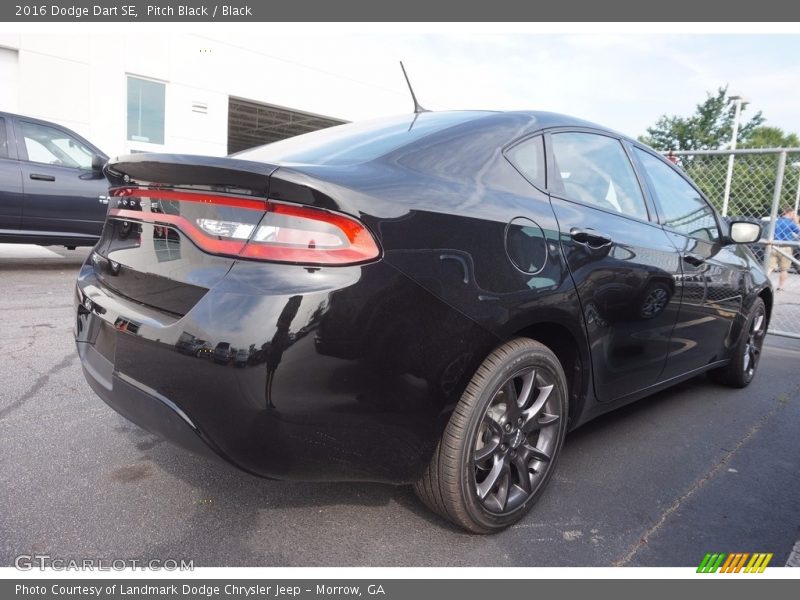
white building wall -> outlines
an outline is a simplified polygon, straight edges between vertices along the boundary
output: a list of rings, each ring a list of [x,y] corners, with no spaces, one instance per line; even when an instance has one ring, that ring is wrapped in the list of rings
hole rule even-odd
[[[18,52],[14,49],[0,47],[0,107],[7,106],[9,111],[15,111],[18,105]]]
[[[60,123],[78,132],[112,156],[133,151],[158,151],[218,155],[227,154],[228,97],[233,96],[322,115],[349,120],[408,110],[409,100],[393,91],[360,82],[347,73],[336,73],[328,63],[324,69],[294,61],[284,39],[277,41],[263,36],[224,34],[213,37],[185,34],[127,33],[55,34],[19,34],[0,31],[0,111],[14,112]],[[165,114],[165,143],[158,145],[127,140],[127,74],[166,83]],[[195,101],[208,106],[206,115],[191,110]]]

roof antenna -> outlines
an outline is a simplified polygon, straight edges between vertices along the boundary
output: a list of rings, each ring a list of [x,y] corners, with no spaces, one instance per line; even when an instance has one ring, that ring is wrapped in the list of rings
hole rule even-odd
[[[422,107],[417,100],[409,79],[405,69],[402,61],[400,61],[400,65],[402,70],[408,86],[414,103],[414,111],[416,115],[423,112],[429,112],[429,110]]]

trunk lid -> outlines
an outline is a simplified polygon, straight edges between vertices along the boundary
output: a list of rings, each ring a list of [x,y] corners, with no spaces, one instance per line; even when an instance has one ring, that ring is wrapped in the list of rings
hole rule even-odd
[[[374,237],[359,220],[342,211],[342,206],[329,195],[329,187],[319,178],[284,169],[276,176],[277,165],[240,159],[168,154],[136,154],[115,159],[106,165],[105,172],[110,184],[108,213],[102,236],[92,256],[95,272],[104,285],[137,302],[180,316],[186,314],[208,290],[221,281],[238,259],[294,264],[313,267],[360,264],[379,259],[380,250]],[[335,195],[348,195],[337,187]]]
[[[111,189],[106,225],[92,256],[94,270],[104,285],[137,302],[180,316],[189,311],[205,293],[225,276],[235,261],[235,257],[210,254],[200,249],[186,232],[193,230],[181,226],[181,222],[197,223],[198,219],[212,229],[237,220],[256,225],[266,210],[270,176],[277,167],[271,164],[226,158],[170,154],[135,154],[110,160],[105,170]],[[202,201],[210,195],[225,199],[227,204],[213,205]],[[184,191],[190,198],[197,194],[197,202],[182,202],[178,199]]]

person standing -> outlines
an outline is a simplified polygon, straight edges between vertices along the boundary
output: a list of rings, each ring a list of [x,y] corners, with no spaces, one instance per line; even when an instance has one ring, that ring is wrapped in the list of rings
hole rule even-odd
[[[779,242],[794,241],[800,238],[800,227],[797,222],[797,216],[792,208],[787,207],[782,209],[781,215],[777,220],[775,224],[773,252],[770,255],[769,266],[767,272],[768,277],[776,269],[779,273],[779,280],[777,291],[783,290],[791,263],[789,256],[793,256],[793,247],[788,245],[779,245]]]

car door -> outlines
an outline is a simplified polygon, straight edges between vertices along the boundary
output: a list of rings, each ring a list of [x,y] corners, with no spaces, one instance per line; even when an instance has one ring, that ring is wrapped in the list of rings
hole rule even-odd
[[[677,322],[672,336],[668,358],[662,379],[675,377],[725,358],[732,334],[735,317],[741,310],[748,265],[743,258],[737,254],[735,246],[723,245],[716,213],[707,202],[700,191],[675,167],[662,158],[643,148],[636,147],[632,152],[641,168],[666,233],[680,254],[682,275],[680,281],[682,300]]]
[[[21,227],[25,231],[66,233],[81,237],[99,237],[105,219],[107,183],[100,173],[92,170],[92,155],[101,153],[67,130],[56,126],[19,118],[17,122],[17,136],[20,152],[24,201]]]
[[[646,198],[627,151],[621,140],[612,136],[590,131],[554,131],[547,136],[548,156],[548,180],[553,208],[559,224],[562,248],[575,284],[588,335],[596,395],[600,402],[615,400],[653,385],[657,382],[665,364],[671,332],[676,320],[680,301],[676,293],[676,280],[680,273],[678,255],[663,229],[650,217],[655,213]]]
[[[21,224],[23,200],[22,178],[20,164],[17,160],[16,147],[12,129],[5,116],[0,115],[0,230],[9,230],[14,231],[19,230]]]

